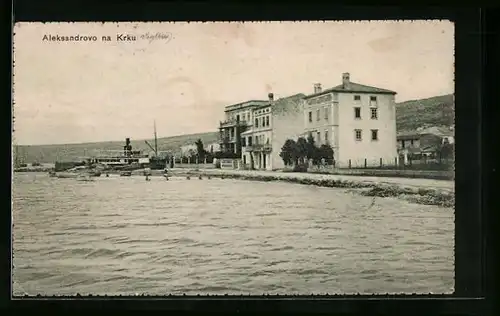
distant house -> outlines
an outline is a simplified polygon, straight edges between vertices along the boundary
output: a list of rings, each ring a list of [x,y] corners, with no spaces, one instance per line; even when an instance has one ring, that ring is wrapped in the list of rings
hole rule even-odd
[[[454,129],[453,127],[449,128],[444,127],[432,126],[434,127],[425,128],[420,130],[419,133],[423,135],[427,135],[431,134],[437,136],[441,138],[441,144],[443,144],[447,143],[452,144],[455,142],[454,139]]]
[[[207,152],[212,153],[219,152],[221,149],[220,143],[218,142],[213,142],[215,143],[206,144],[204,147],[204,148]]]
[[[180,151],[181,156],[188,157],[186,156],[190,156],[195,153],[196,153],[197,148],[195,144],[191,144],[187,145],[181,146]]]
[[[453,144],[454,142],[453,130],[440,127],[432,127],[428,128],[424,128],[413,132],[400,132],[397,136],[397,144],[399,157],[404,159],[405,164],[409,162],[409,157],[435,157],[441,146],[447,143]]]

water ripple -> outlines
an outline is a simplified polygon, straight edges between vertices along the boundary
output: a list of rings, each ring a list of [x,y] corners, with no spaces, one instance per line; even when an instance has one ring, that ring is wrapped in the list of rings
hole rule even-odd
[[[40,174],[15,174],[13,190],[13,241],[14,255],[13,284],[14,294],[72,295],[77,294],[112,295],[142,293],[158,295],[171,294],[233,294],[388,293],[417,292],[450,293],[454,285],[454,215],[451,209],[407,203],[401,200],[378,198],[372,207],[373,198],[360,196],[340,189],[313,188],[308,186],[277,182],[264,183],[232,180],[188,181],[179,177],[168,182],[155,179],[148,183],[140,177],[122,178],[117,177],[101,178],[91,183],[79,183],[70,179],[56,180]]]

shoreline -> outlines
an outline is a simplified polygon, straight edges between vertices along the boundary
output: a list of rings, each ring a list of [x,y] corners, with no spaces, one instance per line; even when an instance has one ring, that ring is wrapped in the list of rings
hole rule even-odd
[[[195,176],[210,177],[222,179],[230,179],[266,182],[277,181],[322,187],[346,189],[351,192],[364,196],[379,197],[393,197],[405,200],[412,203],[444,207],[453,208],[455,204],[454,186],[450,186],[451,181],[439,180],[434,182],[437,184],[441,181],[447,185],[436,185],[432,186],[427,183],[416,183],[417,179],[392,178],[392,183],[388,182],[388,178],[382,177],[340,176],[309,173],[288,173],[267,171],[248,171],[232,170],[210,169],[176,169],[169,169],[167,173],[169,177],[180,177]],[[163,170],[151,170],[151,176],[164,176]],[[142,170],[136,170],[131,176],[142,176]],[[110,171],[109,174],[119,174],[119,171]]]
[[[455,198],[454,189],[444,188],[415,186],[400,184],[389,183],[379,182],[364,181],[360,179],[345,180],[341,179],[335,179],[335,175],[321,175],[321,178],[316,178],[310,174],[302,173],[298,176],[299,173],[280,173],[265,175],[246,173],[240,171],[216,170],[197,170],[193,169],[182,173],[172,172],[168,173],[177,176],[183,176],[192,175],[218,178],[223,179],[231,179],[266,182],[273,181],[278,181],[323,187],[347,189],[352,192],[365,196],[378,197],[396,197],[417,204],[430,205],[453,208],[455,204]]]

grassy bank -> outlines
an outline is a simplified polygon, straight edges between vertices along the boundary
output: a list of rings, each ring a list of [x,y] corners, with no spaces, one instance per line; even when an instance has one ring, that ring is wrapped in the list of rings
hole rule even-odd
[[[454,207],[455,199],[454,193],[446,190],[434,188],[418,188],[393,184],[380,183],[357,181],[353,180],[351,181],[332,179],[317,179],[305,177],[285,177],[278,175],[257,175],[230,173],[222,174],[199,169],[201,170],[192,170],[187,173],[193,175],[212,176],[210,177],[225,179],[234,179],[256,181],[266,182],[273,181],[279,181],[324,187],[349,189],[360,194],[365,196],[388,197],[394,197],[401,198],[414,203],[429,205],[435,205],[445,207]]]

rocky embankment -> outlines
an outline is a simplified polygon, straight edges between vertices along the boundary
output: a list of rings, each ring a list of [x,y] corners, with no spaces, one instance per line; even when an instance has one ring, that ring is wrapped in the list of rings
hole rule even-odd
[[[49,172],[54,170],[54,168],[53,167],[37,166],[33,167],[29,166],[31,167],[26,167],[14,168],[14,172]]]
[[[216,170],[199,170],[183,171],[183,174],[207,176],[224,179],[233,179],[257,181],[279,181],[324,187],[339,188],[347,189],[365,196],[388,197],[394,197],[403,199],[415,203],[429,205],[435,205],[445,207],[454,207],[455,201],[455,196],[453,186],[437,185],[433,187],[417,182],[414,185],[406,183],[399,183],[396,180],[390,183],[379,181],[368,181],[362,178],[352,177],[348,180],[333,176],[323,175],[320,176],[312,174],[302,173],[289,173],[269,172],[265,174],[262,172],[228,171]],[[410,182],[417,179],[407,179],[406,182]],[[174,176],[177,173],[173,171]]]

